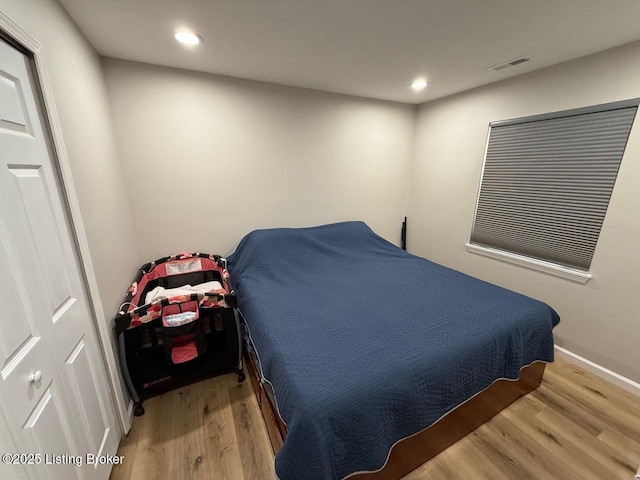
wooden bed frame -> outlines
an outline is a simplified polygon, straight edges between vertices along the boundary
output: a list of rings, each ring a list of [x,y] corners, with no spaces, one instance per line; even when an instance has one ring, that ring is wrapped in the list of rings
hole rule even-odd
[[[531,365],[523,368],[517,381],[498,380],[486,389],[442,418],[436,423],[413,436],[400,441],[392,449],[388,461],[379,472],[353,475],[349,479],[366,480],[396,480],[407,474],[462,438],[490,419],[517,399],[534,390],[540,385],[545,367],[544,362],[536,362]],[[275,455],[281,448],[286,434],[286,427],[280,418],[275,407],[271,402],[260,381],[258,370],[247,348],[245,348],[246,363],[249,374],[272,446]]]

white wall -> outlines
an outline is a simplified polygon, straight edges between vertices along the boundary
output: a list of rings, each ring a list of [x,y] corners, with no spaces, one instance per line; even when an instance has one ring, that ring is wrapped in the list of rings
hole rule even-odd
[[[563,347],[636,381],[640,381],[640,221],[640,122],[637,118],[631,133],[590,270],[594,279],[583,285],[466,252],[465,243],[469,240],[477,195],[489,122],[633,98],[640,96],[640,43],[635,43],[419,106],[417,115],[415,155],[411,178],[408,247],[410,251],[445,265],[547,302],[557,310],[563,320],[555,330],[556,342]]]
[[[61,6],[54,0],[0,0],[0,9],[6,16],[40,43],[50,80],[79,202],[99,291],[104,317],[110,326],[124,294],[138,267],[137,252],[124,185],[122,169],[117,153],[103,73],[99,57]]]
[[[409,168],[412,151],[415,107],[406,105],[281,86],[105,58],[103,63],[125,174],[126,189],[130,203],[140,263],[181,251],[203,251],[228,255],[245,233],[258,228],[285,226],[304,226],[356,219],[364,220],[379,234],[396,243],[400,242],[400,226],[407,207]]]

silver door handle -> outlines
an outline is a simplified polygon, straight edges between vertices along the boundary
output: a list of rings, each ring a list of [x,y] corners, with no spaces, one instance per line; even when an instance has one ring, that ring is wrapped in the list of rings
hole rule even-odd
[[[30,375],[30,383],[37,383],[41,381],[42,377],[42,372],[39,370],[37,370]]]

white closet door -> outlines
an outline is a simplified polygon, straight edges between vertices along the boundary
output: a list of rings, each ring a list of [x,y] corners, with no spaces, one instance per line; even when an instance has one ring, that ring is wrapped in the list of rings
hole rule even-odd
[[[41,453],[41,464],[19,467],[30,478],[73,479],[107,479],[111,465],[87,465],[86,454],[100,455],[115,454],[120,437],[101,353],[98,346],[92,314],[83,282],[75,245],[64,206],[62,191],[55,172],[41,108],[38,103],[30,60],[22,53],[0,40],[0,309],[0,406],[11,440],[20,453]],[[47,455],[61,455],[62,464],[46,465]],[[81,463],[63,456],[81,456]]]

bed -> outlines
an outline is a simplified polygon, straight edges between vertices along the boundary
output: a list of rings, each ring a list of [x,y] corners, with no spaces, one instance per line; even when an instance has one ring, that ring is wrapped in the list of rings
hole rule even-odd
[[[440,451],[540,383],[545,362],[553,361],[553,329],[560,319],[549,305],[412,255],[381,238],[362,222],[347,222],[310,228],[257,230],[247,235],[227,260],[252,357],[251,366],[257,373],[259,399],[276,452],[275,469],[279,479],[398,478]]]

